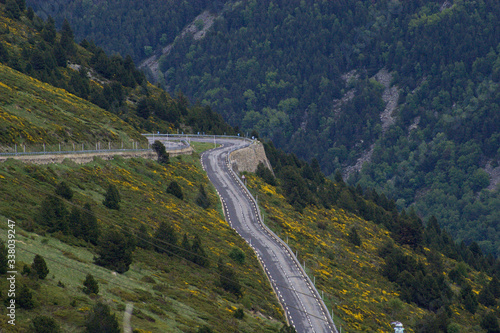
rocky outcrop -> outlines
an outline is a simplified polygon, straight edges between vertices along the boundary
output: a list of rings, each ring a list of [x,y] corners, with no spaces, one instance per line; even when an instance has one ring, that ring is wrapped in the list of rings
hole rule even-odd
[[[272,171],[271,165],[266,155],[265,150],[261,142],[256,141],[249,146],[235,151],[230,154],[230,159],[232,167],[235,172],[241,172],[245,171],[250,172],[255,172],[259,163],[261,162],[268,168]]]

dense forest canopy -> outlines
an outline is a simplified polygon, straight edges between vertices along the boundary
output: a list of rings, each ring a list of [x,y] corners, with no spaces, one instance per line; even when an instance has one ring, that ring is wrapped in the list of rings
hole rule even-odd
[[[246,131],[255,130],[263,137],[270,138],[277,146],[308,160],[316,157],[325,173],[331,176],[338,170],[350,175],[349,182],[377,188],[396,200],[401,209],[414,204],[420,216],[427,218],[434,214],[454,236],[467,241],[477,241],[484,250],[500,254],[500,240],[497,232],[500,201],[496,187],[498,180],[491,175],[498,174],[500,138],[499,86],[500,72],[500,3],[494,0],[412,1],[387,0],[377,1],[319,1],[315,0],[263,1],[247,0],[230,5],[221,3],[179,3],[174,11],[146,10],[153,2],[127,4],[126,0],[96,5],[81,13],[74,10],[78,1],[71,2],[62,9],[52,1],[43,5],[33,2],[37,12],[45,11],[60,20],[65,16],[74,18],[76,36],[84,37],[83,30],[107,49],[122,53],[123,49],[109,41],[127,31],[129,49],[135,60],[148,56],[142,50],[158,50],[173,41],[171,52],[160,58],[159,67],[164,74],[160,81],[171,92],[183,91],[189,98],[208,104],[228,121]],[[175,39],[176,34],[197,15],[207,9],[217,16],[214,25],[200,41],[188,35]],[[108,23],[104,29],[92,22],[94,12],[118,3],[125,9],[135,5],[135,16],[122,12],[124,18]],[[381,123],[381,116],[391,102],[395,106],[390,123]],[[391,86],[396,88],[390,103],[385,96]],[[359,172],[346,173],[357,162]],[[158,19],[159,11],[172,19]],[[121,12],[108,9],[110,18]],[[174,21],[176,29],[162,27]],[[382,78],[381,69],[391,73]],[[166,33],[165,43],[157,42]],[[139,22],[145,23],[141,27],[133,28]],[[125,20],[133,16],[134,24]],[[145,36],[151,32],[156,38]],[[109,40],[96,38],[97,34]]]

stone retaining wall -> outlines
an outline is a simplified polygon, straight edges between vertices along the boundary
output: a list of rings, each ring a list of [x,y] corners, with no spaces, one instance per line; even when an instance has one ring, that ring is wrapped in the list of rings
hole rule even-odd
[[[148,159],[157,159],[156,153],[152,151],[135,151],[109,152],[104,151],[100,152],[57,154],[29,155],[20,155],[0,156],[0,162],[3,162],[10,158],[16,159],[26,163],[39,164],[62,163],[65,158],[79,164],[87,163],[93,161],[96,157],[105,160],[110,160],[114,158],[114,156],[119,156],[123,158],[132,158],[136,157]],[[177,150],[167,151],[171,157],[179,155],[190,155],[193,151],[192,147],[188,147],[183,149]]]

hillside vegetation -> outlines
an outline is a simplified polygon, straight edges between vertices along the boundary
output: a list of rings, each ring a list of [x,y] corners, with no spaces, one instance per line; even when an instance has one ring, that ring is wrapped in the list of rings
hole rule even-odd
[[[2,111],[10,113],[8,121],[2,124],[2,141],[10,144],[67,142],[72,143],[94,143],[100,141],[115,141],[146,140],[136,134],[130,138],[132,128],[144,132],[158,131],[165,132],[181,132],[234,133],[232,128],[208,107],[198,104],[192,105],[180,92],[175,98],[147,82],[143,73],[136,69],[131,57],[109,56],[92,42],[82,41],[81,45],[75,44],[73,30],[66,21],[58,33],[53,19],[43,21],[29,8],[20,9],[22,1],[14,1],[12,6],[0,4],[0,49],[1,77]],[[31,128],[24,128],[15,117],[30,119]],[[109,132],[112,127],[116,133]],[[36,103],[34,109],[29,106]]]
[[[387,332],[391,330],[390,322],[403,321],[406,331],[425,332],[471,332],[480,331],[495,332],[497,321],[493,320],[493,326],[486,324],[490,317],[498,317],[498,303],[500,295],[500,261],[494,259],[492,255],[484,256],[476,243],[469,245],[455,243],[449,234],[440,228],[435,218],[431,217],[424,226],[422,221],[413,210],[397,213],[395,202],[373,190],[365,191],[359,186],[355,188],[344,183],[339,173],[335,177],[335,182],[325,179],[321,172],[314,172],[319,166],[318,161],[308,164],[275,148],[270,144],[266,144],[266,150],[275,172],[276,178],[261,165],[255,175],[247,174],[248,187],[258,198],[266,224],[289,244],[322,294],[328,307],[333,310],[335,323],[350,332],[374,331]]]
[[[338,170],[348,171],[357,163],[358,173],[351,173],[350,184],[360,183],[364,187],[374,187],[396,200],[399,208],[415,207],[417,213],[425,219],[433,215],[455,237],[468,243],[475,241],[486,251],[498,255],[500,242],[497,230],[498,213],[499,129],[500,27],[500,5],[496,0],[412,1],[385,0],[381,1],[322,1],[310,0],[278,1],[258,1],[248,0],[226,5],[205,38],[196,41],[188,35],[175,39],[169,54],[161,57],[159,66],[165,76],[161,82],[173,92],[183,91],[189,98],[209,104],[221,113],[229,123],[246,131],[255,130],[278,146],[307,160],[316,157],[325,173],[330,177]],[[172,41],[174,30],[160,28],[165,23],[149,10],[135,13],[137,22],[148,17],[147,26],[158,35],[164,30]],[[59,10],[54,6],[50,12],[59,17],[83,15],[73,10]],[[83,29],[91,26],[93,9],[88,9],[87,20],[74,20]],[[126,29],[116,27],[100,33],[113,38],[118,31],[131,29],[126,23]],[[125,9],[129,1],[120,1]]]
[[[205,325],[215,332],[277,332],[281,328],[282,312],[255,256],[249,246],[230,228],[221,215],[219,201],[202,170],[198,154],[173,159],[169,165],[163,166],[153,161],[139,159],[102,161],[81,165],[70,163],[46,166],[27,165],[11,160],[0,165],[0,217],[3,221],[1,239],[6,240],[7,218],[17,221],[17,271],[22,272],[24,264],[31,264],[36,253],[45,259],[50,273],[44,280],[19,275],[18,286],[27,285],[33,294],[34,309],[17,309],[16,332],[25,332],[30,326],[30,322],[35,316],[46,315],[54,318],[65,331],[82,332],[90,310],[97,301],[108,304],[121,322],[126,303],[134,304],[132,327],[147,332],[195,332]],[[118,228],[137,245],[129,270],[123,274],[113,275],[111,270],[93,264],[102,238],[94,245],[61,230],[54,232],[37,221],[45,199],[52,195],[60,181],[65,182],[73,193],[71,200],[61,198],[68,215],[88,204],[96,219],[101,235]],[[154,236],[161,223],[171,224],[178,239],[176,247],[169,243],[159,243],[161,248],[167,249],[166,254],[153,250]],[[237,272],[233,279],[241,283],[241,296],[236,296],[220,287],[220,263]],[[200,241],[206,262],[202,264],[186,259],[185,244],[180,242],[185,234],[191,244],[197,236]],[[115,184],[121,198],[119,210],[108,209],[102,204],[108,184]],[[87,273],[92,274],[99,284],[99,294],[87,295],[81,291]],[[207,210],[196,204],[199,186],[205,186],[210,204]],[[184,196],[182,200],[168,192],[167,186],[173,181],[177,182]],[[234,314],[237,309],[243,309],[244,319],[236,319]],[[237,262],[230,254],[235,251],[241,254]],[[198,152],[205,149],[203,144],[195,146]],[[5,290],[6,280],[2,278],[1,287]],[[70,230],[75,220],[70,218]],[[7,325],[4,315],[2,327]],[[2,301],[8,296],[2,292]]]

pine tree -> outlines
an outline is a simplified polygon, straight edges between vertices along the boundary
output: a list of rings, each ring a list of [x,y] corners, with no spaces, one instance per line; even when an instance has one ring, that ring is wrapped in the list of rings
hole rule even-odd
[[[60,43],[61,47],[65,50],[67,54],[74,54],[75,50],[74,39],[74,34],[69,23],[65,18],[62,25]]]
[[[1,239],[0,242],[0,275],[5,274],[8,270],[8,250],[5,244]]]
[[[44,40],[50,44],[54,44],[56,39],[56,31],[55,22],[52,17],[49,16],[46,22],[42,31],[42,36]]]
[[[193,258],[192,260],[194,263],[199,265],[203,267],[208,267],[209,263],[206,252],[205,251],[202,246],[201,241],[201,240],[198,235],[195,235],[191,249],[193,254],[192,253]]]
[[[7,0],[6,2],[5,11],[7,14],[7,16],[11,18],[16,20],[20,18],[21,14],[21,11],[18,4],[16,0]]]
[[[131,248],[125,236],[119,231],[115,229],[112,229],[104,234],[98,245],[97,250],[98,257],[94,257],[94,263],[120,273],[127,272],[132,261],[132,256],[133,248]]]
[[[97,221],[97,219],[89,203],[83,205],[83,210],[81,214],[81,224],[80,231],[81,235],[80,237],[86,241],[92,244],[97,245],[100,234],[100,230]]]
[[[158,158],[157,160],[160,164],[167,165],[169,162],[169,155],[166,151],[165,146],[159,141],[157,140],[153,143],[152,148],[156,153]]]
[[[69,230],[68,221],[68,212],[61,199],[55,196],[50,195],[46,197],[42,203],[39,213],[35,217],[35,221],[41,225],[48,228],[48,232],[52,232],[61,231],[65,234],[67,234]]]
[[[218,265],[219,279],[219,283],[222,288],[227,291],[232,293],[239,298],[242,294],[241,285],[234,270],[230,267],[226,265],[221,261],[219,261]]]
[[[115,315],[111,314],[109,305],[103,304],[98,302],[93,308],[89,315],[86,319],[85,325],[87,333],[120,333],[119,325]]]
[[[186,259],[190,261],[192,261],[193,256],[192,255],[192,247],[190,242],[187,236],[187,234],[184,234],[181,243],[181,247],[183,251],[182,256]]]
[[[203,186],[204,185],[200,185],[199,187],[199,191],[198,195],[196,199],[196,204],[201,207],[205,209],[207,209],[210,205],[211,204],[209,199],[207,195]]]
[[[181,200],[183,200],[183,194],[182,189],[179,184],[175,181],[172,181],[167,188],[167,193],[171,194],[175,196]]]
[[[78,207],[74,206],[71,209],[68,220],[69,228],[71,232],[74,237],[80,237],[81,233],[81,223],[82,225],[81,216],[81,211]]]
[[[103,202],[103,205],[110,209],[119,210],[120,206],[119,207],[120,197],[119,192],[114,184],[110,184],[107,189],[107,190],[105,194],[105,198]]]
[[[83,292],[86,294],[95,294],[97,295],[99,291],[99,287],[98,283],[91,274],[87,274],[86,278],[83,283],[84,289],[83,287]]]
[[[44,259],[40,255],[36,255],[33,262],[31,266],[31,270],[35,272],[35,273],[39,279],[45,279],[49,272],[49,270]]]
[[[32,293],[29,288],[25,284],[21,284],[17,293],[16,303],[22,308],[25,309],[30,309],[34,308],[35,305],[34,305]]]
[[[151,238],[149,234],[148,233],[146,226],[143,224],[141,224],[138,231],[137,244],[137,246],[143,249],[147,250],[151,249]]]
[[[155,233],[154,237],[155,251],[162,253],[167,253],[168,255],[172,255],[178,252],[177,244],[178,240],[177,234],[174,229],[172,225],[165,222],[161,222],[159,227]]]
[[[362,243],[361,239],[357,232],[357,229],[353,226],[350,230],[348,237],[349,242],[359,247]]]

